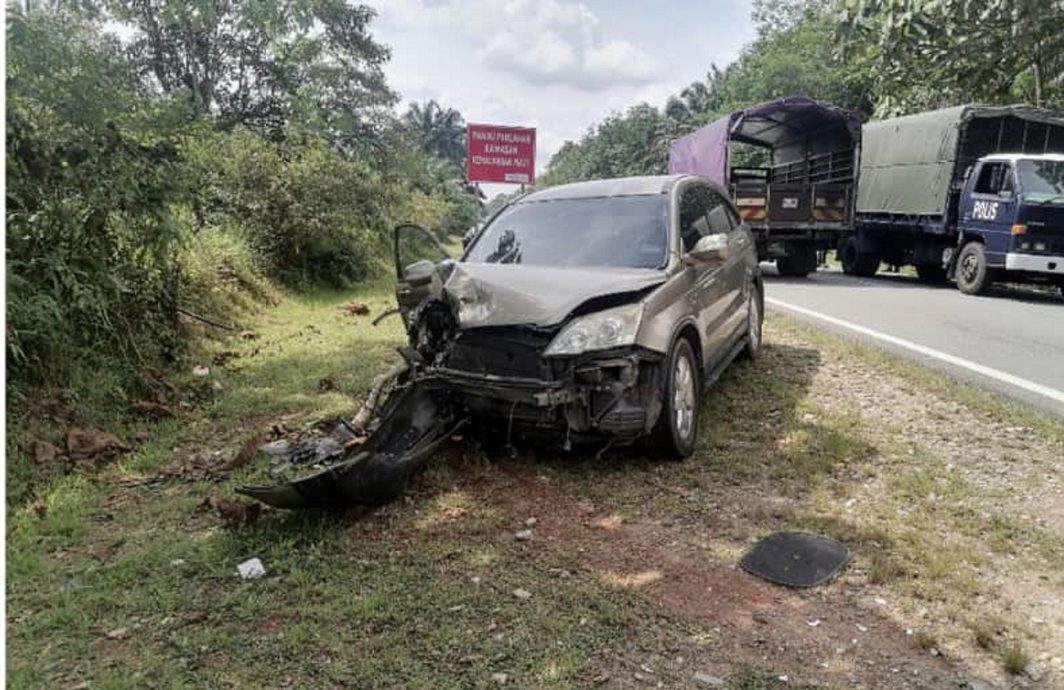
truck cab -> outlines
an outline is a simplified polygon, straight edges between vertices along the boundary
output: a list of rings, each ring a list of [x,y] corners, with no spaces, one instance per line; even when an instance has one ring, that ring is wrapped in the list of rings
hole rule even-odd
[[[1064,288],[1064,154],[993,154],[979,159],[968,172],[960,196],[958,207],[958,249],[951,267],[959,290],[969,294],[984,293],[994,281],[1048,283]]]

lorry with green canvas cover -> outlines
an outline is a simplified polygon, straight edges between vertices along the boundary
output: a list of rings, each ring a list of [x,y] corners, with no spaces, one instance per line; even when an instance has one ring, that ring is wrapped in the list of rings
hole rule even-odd
[[[966,105],[867,123],[862,128],[860,161],[853,231],[842,236],[838,248],[845,272],[858,275],[873,275],[882,261],[898,266],[913,264],[922,279],[935,283],[953,275],[963,291],[980,292],[996,279],[1031,280],[1039,282],[1064,282],[1064,246],[1064,211],[1063,166],[1054,154],[1064,154],[1064,114],[1024,105],[1006,106]],[[958,261],[979,253],[966,283],[958,269]]]

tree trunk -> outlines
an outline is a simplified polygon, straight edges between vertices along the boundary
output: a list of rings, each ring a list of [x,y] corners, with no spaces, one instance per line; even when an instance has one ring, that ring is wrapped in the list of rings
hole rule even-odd
[[[1042,71],[1040,63],[1040,56],[1036,55],[1032,65],[1035,93],[1035,107],[1042,107]]]

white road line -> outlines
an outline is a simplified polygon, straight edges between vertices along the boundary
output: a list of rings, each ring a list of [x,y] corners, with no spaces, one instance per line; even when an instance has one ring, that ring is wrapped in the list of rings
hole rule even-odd
[[[981,375],[1064,404],[1064,392],[1018,377],[996,369],[906,340],[802,307],[775,299],[766,297],[764,302],[785,310],[805,315],[914,352]]]

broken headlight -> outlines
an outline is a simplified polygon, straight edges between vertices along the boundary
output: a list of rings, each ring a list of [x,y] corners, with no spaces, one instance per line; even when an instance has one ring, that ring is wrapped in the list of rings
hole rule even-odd
[[[633,304],[584,315],[573,320],[553,339],[545,352],[545,356],[574,355],[589,351],[606,349],[631,344],[635,341],[643,310],[642,304]]]

